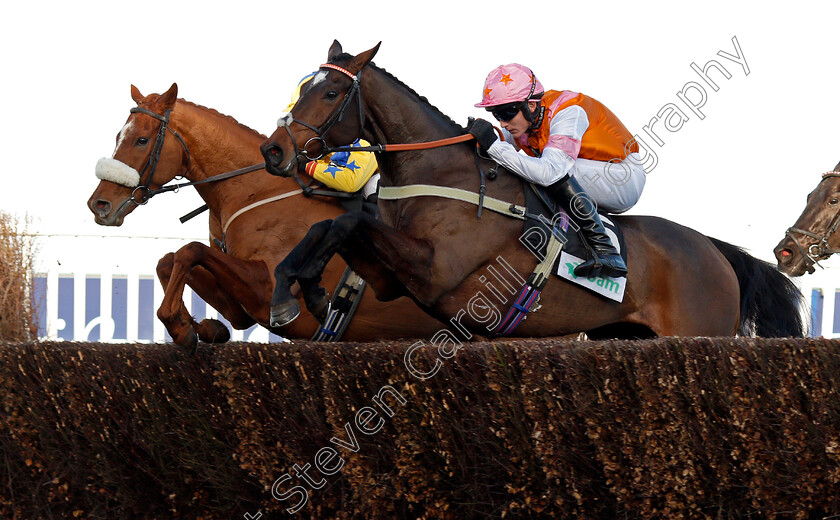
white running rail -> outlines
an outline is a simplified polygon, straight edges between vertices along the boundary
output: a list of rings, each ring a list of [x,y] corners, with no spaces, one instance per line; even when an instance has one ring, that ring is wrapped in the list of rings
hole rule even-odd
[[[44,340],[95,341],[119,343],[152,342],[165,342],[171,339],[156,314],[163,297],[163,290],[155,276],[141,273],[105,273],[93,274],[53,270],[35,274],[34,295],[39,326],[39,336]],[[188,311],[199,321],[204,317],[219,319],[230,327],[232,341],[275,342],[284,340],[257,325],[245,331],[236,330],[187,286],[183,298]]]

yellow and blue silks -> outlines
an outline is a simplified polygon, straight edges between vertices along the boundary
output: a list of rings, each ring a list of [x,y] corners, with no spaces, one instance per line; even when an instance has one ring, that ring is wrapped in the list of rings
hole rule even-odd
[[[304,171],[316,180],[333,189],[345,192],[353,193],[361,190],[378,168],[375,156],[372,152],[337,152],[326,156],[318,160],[308,162]],[[316,72],[314,72],[301,79],[286,110],[290,112],[300,97],[302,87],[313,78]],[[357,147],[366,147],[370,144],[362,139],[358,139],[350,146]]]

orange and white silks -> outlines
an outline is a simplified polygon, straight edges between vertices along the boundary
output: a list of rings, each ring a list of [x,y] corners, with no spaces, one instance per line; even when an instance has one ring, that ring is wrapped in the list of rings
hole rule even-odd
[[[639,200],[646,181],[646,175],[638,152],[639,148],[632,135],[612,112],[595,99],[572,91],[547,91],[539,103],[543,118],[538,129],[519,136],[515,141],[508,130],[502,130],[506,141],[496,140],[487,151],[490,156],[511,171],[538,185],[547,186],[559,181],[566,175],[574,177],[604,212],[621,213],[630,209]]]
[[[516,142],[527,155],[536,156],[548,147],[558,148],[573,159],[580,158],[599,161],[624,160],[629,153],[637,153],[639,148],[632,135],[619,119],[603,104],[591,97],[572,91],[562,91],[548,90],[541,99],[541,105],[546,107],[544,119],[539,129],[522,135]],[[551,135],[550,126],[555,115],[572,105],[578,105],[584,110],[589,121],[589,126],[580,140],[565,136]]]

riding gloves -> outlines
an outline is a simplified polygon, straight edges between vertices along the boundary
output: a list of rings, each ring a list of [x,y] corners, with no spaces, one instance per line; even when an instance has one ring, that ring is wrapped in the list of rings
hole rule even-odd
[[[473,135],[480,146],[483,150],[487,151],[498,138],[492,124],[485,120],[480,118],[475,120],[469,128],[468,132]]]

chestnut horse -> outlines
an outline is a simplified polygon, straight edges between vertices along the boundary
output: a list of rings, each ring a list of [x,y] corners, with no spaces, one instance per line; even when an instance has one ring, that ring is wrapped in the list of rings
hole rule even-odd
[[[293,318],[298,310],[289,288],[296,280],[303,288],[318,283],[322,269],[337,252],[364,278],[381,299],[409,295],[427,312],[467,333],[490,334],[513,303],[487,273],[499,272],[501,262],[524,278],[533,271],[538,259],[518,241],[523,230],[521,221],[488,210],[478,219],[475,205],[451,198],[422,196],[385,201],[380,193],[378,221],[360,212],[350,212],[315,225],[301,244],[275,268],[276,283],[271,316],[278,324]],[[622,303],[613,301],[565,281],[550,279],[541,294],[540,308],[530,313],[514,332],[517,337],[542,337],[584,332],[590,337],[721,336],[750,333],[772,336],[803,336],[804,332],[799,311],[801,297],[794,284],[771,265],[748,255],[739,249],[667,220],[648,216],[610,216],[623,227],[628,253],[629,274]],[[380,45],[356,56],[344,53],[336,41],[328,51],[328,60],[291,112],[278,122],[278,128],[262,146],[268,172],[285,177],[297,170],[299,160],[348,143],[361,136],[377,146],[434,141],[462,135],[465,131],[407,86],[370,62]],[[462,143],[429,150],[379,153],[382,186],[433,185],[478,192],[481,164],[486,172],[496,164],[475,158],[475,143]],[[524,182],[501,168],[497,177],[486,184],[486,196],[522,206]],[[307,296],[305,304],[314,308],[323,302]]]
[[[211,247],[193,241],[176,252],[165,255],[158,264],[157,273],[165,293],[158,315],[175,342],[189,350],[194,349],[198,338],[209,343],[229,340],[229,330],[218,320],[194,321],[183,304],[182,297],[185,282],[238,329],[245,329],[256,323],[269,328],[269,306],[273,285],[270,268],[283,258],[302,238],[311,225],[326,218],[335,218],[345,210],[333,198],[299,196],[300,187],[293,179],[279,179],[260,170],[220,181],[196,185],[196,189],[210,209],[210,238],[225,242],[225,253],[215,243]],[[118,136],[113,158],[141,173],[150,161],[162,123],[158,118],[171,111],[166,131],[175,136],[164,140],[149,186],[154,191],[181,174],[193,182],[262,162],[258,147],[266,137],[216,111],[177,98],[177,87],[174,83],[165,94],[144,96],[132,85],[131,96],[137,104]],[[428,336],[442,326],[405,298],[388,303],[377,301],[371,291],[367,290],[343,339],[361,341]],[[125,216],[136,208],[143,190],[102,180],[87,203],[99,225],[120,226]],[[301,322],[270,331],[288,338],[310,338],[320,325],[313,315],[305,314]],[[325,282],[335,287],[346,266],[342,261],[330,262],[325,273]],[[285,195],[283,199],[259,205],[241,214],[242,209],[261,201]]]
[[[792,277],[801,276],[807,272],[812,274],[815,270],[814,265],[840,251],[840,236],[836,232],[840,222],[840,162],[832,171],[825,173],[815,189],[808,196],[805,208],[793,227],[787,229],[785,236],[773,250],[778,263],[778,269]]]

